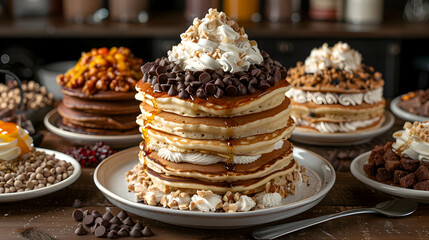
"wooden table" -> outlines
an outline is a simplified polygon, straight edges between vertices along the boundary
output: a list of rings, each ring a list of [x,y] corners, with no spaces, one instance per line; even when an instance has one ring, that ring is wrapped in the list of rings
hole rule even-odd
[[[54,239],[96,239],[94,235],[90,234],[80,237],[74,234],[77,224],[70,215],[75,210],[72,206],[74,199],[80,199],[84,204],[84,209],[97,210],[104,213],[108,207],[115,214],[121,210],[108,202],[92,181],[93,168],[84,168],[80,179],[70,186],[60,191],[40,198],[12,203],[0,203],[0,239],[24,239],[23,235],[32,234],[31,239],[51,239],[40,237],[41,232]],[[352,216],[331,221],[293,233],[280,239],[414,239],[429,239],[429,207],[425,205],[420,205],[419,209],[411,216],[396,219],[367,214]],[[373,206],[379,202],[392,199],[392,196],[378,192],[355,179],[349,171],[343,172],[337,171],[337,179],[335,185],[322,202],[313,208],[301,214],[287,219],[272,223],[267,225],[290,222],[333,213],[352,208]],[[134,216],[134,219],[139,220],[142,224],[150,226],[155,235],[148,239],[223,239],[251,239],[250,233],[253,228],[249,228],[233,230],[208,230],[187,228],[167,224],[157,221]],[[339,152],[350,149],[366,151],[372,148],[374,144],[383,144],[387,141],[392,139],[392,133],[401,128],[403,122],[397,119],[394,127],[382,136],[374,139],[369,143],[358,146],[338,148]],[[47,148],[59,151],[65,151],[71,144],[44,129],[40,129],[44,136],[41,147]],[[333,147],[319,147],[300,144],[295,145],[310,149],[328,158],[331,153]]]

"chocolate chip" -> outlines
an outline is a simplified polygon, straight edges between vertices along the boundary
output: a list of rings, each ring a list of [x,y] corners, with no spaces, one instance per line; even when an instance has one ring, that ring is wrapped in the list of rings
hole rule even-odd
[[[212,83],[208,83],[206,84],[204,89],[207,95],[210,96],[214,95],[216,92],[216,86]]]
[[[287,75],[287,71],[285,70],[280,70],[281,75],[281,79],[286,79]]]
[[[109,221],[105,220],[101,217],[98,217],[95,221],[95,223],[97,223],[107,228],[111,225],[110,224]]]
[[[275,82],[277,82],[281,80],[281,72],[279,71],[275,71],[274,76],[273,77]]]
[[[104,220],[109,221],[114,217],[110,211],[107,211],[102,217]]]
[[[259,85],[258,88],[264,90],[268,89],[270,86],[270,84],[265,80],[261,80]]]
[[[239,84],[238,87],[238,94],[241,95],[245,95],[247,93],[247,89],[243,84]]]
[[[175,65],[173,69],[172,68],[172,72],[176,73],[183,72],[182,68],[178,65]]]
[[[166,74],[160,74],[157,78],[157,79],[160,84],[164,84],[167,83],[168,78]]]
[[[73,211],[72,215],[76,222],[77,221],[82,221],[83,217],[84,217],[83,212],[79,209],[75,209],[77,210]]]
[[[97,237],[105,237],[106,235],[107,230],[106,227],[99,225],[101,226],[99,226],[95,229],[94,234]]]
[[[180,89],[179,90],[179,98],[181,99],[185,99],[189,98],[189,94],[186,92],[184,88]]]
[[[132,221],[131,217],[127,217],[124,221],[123,219],[123,223],[129,226],[131,226],[135,224],[133,220]]]
[[[127,230],[122,228],[122,230],[121,228],[118,232],[118,236],[122,237],[126,237],[129,236],[129,231],[127,231]]]
[[[81,225],[79,222],[78,227],[75,231],[75,234],[78,235],[83,235],[87,234],[87,232],[83,226],[82,227],[82,223]]]
[[[211,79],[215,79],[219,78],[219,75],[215,72],[214,72],[210,75],[211,77]]]
[[[214,83],[215,86],[222,87],[223,88],[225,86],[223,82],[220,78],[217,78],[215,82]]]
[[[92,233],[94,233],[96,228],[101,225],[97,223],[93,225],[90,229]]]
[[[142,228],[144,228],[142,224],[138,221],[133,227],[133,229],[138,229],[140,231],[144,229]]]
[[[234,86],[238,86],[240,83],[240,81],[236,78],[232,78],[232,82]]]
[[[194,87],[193,89],[191,85],[188,85],[185,90],[186,90],[186,91],[189,95],[193,95],[194,93]]]
[[[207,95],[204,89],[200,88],[198,90],[197,88],[196,95],[198,98],[206,98],[207,96]]]
[[[185,81],[184,80],[184,77],[182,76],[176,76],[176,81],[181,82]]]
[[[161,84],[161,89],[165,92],[167,92],[170,88],[171,85],[169,84]]]
[[[261,70],[256,68],[257,69],[255,69],[251,71],[251,75],[254,77],[258,77],[261,73],[262,71]]]
[[[84,210],[83,213],[84,216],[89,215],[90,215],[89,210]]]
[[[228,86],[232,85],[231,77],[226,77],[223,79],[223,83]]]
[[[195,77],[190,73],[185,76],[185,80],[186,82],[190,82],[195,81]]]
[[[238,88],[232,85],[231,85],[227,87],[226,90],[226,95],[230,97],[232,97],[236,96],[238,91],[237,89]]]
[[[149,62],[145,63],[141,68],[141,71],[146,74],[147,73],[148,73],[153,66],[153,64]]]
[[[130,235],[131,237],[136,238],[141,237],[142,235],[142,234],[139,230],[135,229],[133,229],[132,231],[131,229]]]
[[[217,98],[219,98],[223,96],[224,95],[224,91],[220,88],[218,87],[216,92],[214,96]]]
[[[169,96],[174,96],[178,94],[177,90],[175,85],[171,85],[169,90],[168,93]]]
[[[161,66],[165,66],[166,64],[165,59],[161,59],[158,64]]]
[[[82,223],[85,224],[87,226],[89,226],[93,224],[94,222],[94,217],[91,215],[87,215],[83,218]]]
[[[241,76],[239,80],[240,80],[241,83],[246,84],[248,83],[249,79],[250,78],[246,75],[242,75],[244,76]]]
[[[143,76],[142,80],[143,82],[147,82],[148,78],[148,73],[145,73]]]
[[[215,70],[215,72],[218,76],[219,74],[219,77],[223,77],[224,75],[224,71],[221,69],[217,69],[219,70]]]
[[[176,74],[169,72],[165,72],[167,73],[163,73],[169,78],[176,78]]]
[[[110,230],[112,231],[109,231],[108,235],[107,233],[107,238],[112,239],[117,239],[118,237],[118,235],[116,231]]]
[[[190,85],[194,88],[196,89],[200,87],[201,86],[201,82],[195,81],[193,81],[193,83],[192,81]]]
[[[274,78],[270,76],[267,78],[267,82],[271,85],[269,86],[273,86],[275,83]]]
[[[204,72],[202,71],[195,71],[193,74],[195,78],[199,78],[199,76]]]
[[[177,82],[178,81],[174,78],[168,78],[167,84],[171,84],[170,85],[172,84],[175,85]]]
[[[184,89],[185,88],[185,84],[183,82],[179,82],[177,85],[177,88],[180,89]]]
[[[156,71],[157,67],[156,65],[153,65],[149,71],[148,73],[152,76],[156,75]]]
[[[149,226],[147,226],[142,230],[142,234],[144,237],[148,237],[153,236],[153,232],[151,230]]]
[[[256,92],[256,90],[250,82],[248,85],[248,91],[251,95],[252,94]]]
[[[75,199],[73,203],[73,208],[81,208],[83,205],[81,201],[79,200],[81,199]]]
[[[121,222],[120,218],[116,216],[114,216],[109,222],[112,224],[121,224]],[[117,215],[119,216],[119,214]]]
[[[93,210],[91,214],[94,218],[102,217],[102,216],[97,210]]]
[[[269,56],[269,54],[263,50],[262,49],[261,54],[263,58],[268,58]]]
[[[126,229],[129,233],[131,231],[131,227],[127,225],[123,224],[120,226],[122,229]]]
[[[109,228],[109,230],[113,230],[118,231],[121,229],[119,225],[117,224],[111,224]]]
[[[157,92],[162,92],[162,89],[159,83],[156,83],[153,87],[153,91],[156,93]]]

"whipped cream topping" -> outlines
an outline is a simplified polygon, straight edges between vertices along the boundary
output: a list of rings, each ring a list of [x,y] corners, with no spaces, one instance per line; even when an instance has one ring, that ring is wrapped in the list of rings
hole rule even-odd
[[[199,152],[190,153],[174,152],[166,148],[161,148],[157,150],[158,152],[158,156],[162,158],[176,163],[185,162],[194,164],[199,165],[209,165],[214,164],[220,162],[227,162],[228,158],[217,155],[210,154],[206,154]],[[251,163],[255,161],[261,157],[261,155],[249,156],[237,155],[233,155],[233,164],[247,164]],[[274,150],[278,150],[282,148],[284,143],[281,139],[281,141],[276,142],[274,146]]]
[[[352,72],[360,68],[361,66],[362,57],[360,53],[353,49],[346,43],[339,42],[331,48],[325,43],[319,48],[314,48],[311,52],[309,57],[305,61],[305,71],[308,73],[314,73],[323,71],[326,67],[331,67]]]
[[[0,160],[5,161],[10,161],[15,159],[21,156],[26,153],[30,152],[32,146],[33,140],[29,135],[28,131],[22,128],[18,125],[14,123],[0,121]]]
[[[429,141],[425,141],[425,139],[429,140],[429,121],[423,122],[416,122],[412,125],[408,122],[404,124],[404,130],[401,130],[394,133],[393,136],[396,140],[396,141],[392,146],[395,152],[403,156],[416,160],[425,161],[429,161]]]
[[[202,19],[195,18],[192,26],[189,27],[186,32],[181,34],[181,43],[173,47],[171,51],[168,51],[168,59],[178,65],[184,70],[199,71],[206,69],[221,69],[226,72],[234,73],[240,71],[247,71],[251,64],[260,64],[264,60],[255,41],[249,41],[248,37],[243,28],[240,28],[236,22],[227,17],[225,13],[219,12],[215,9],[210,9],[207,15]]]
[[[245,195],[241,195],[239,199],[236,203],[236,204],[238,208],[236,209],[240,212],[245,212],[250,210],[256,206],[256,202],[251,198]]]
[[[256,197],[259,203],[263,204],[265,208],[269,208],[274,207],[280,205],[282,198],[280,194],[278,193],[269,193],[263,192],[258,194],[257,193]]]
[[[298,127],[299,126],[309,126],[315,128],[320,132],[325,133],[346,132],[351,132],[355,131],[359,128],[361,128],[369,126],[380,120],[380,116],[372,119],[356,121],[342,122],[338,123],[326,122],[320,121],[322,122],[313,123],[300,118],[295,118],[293,117]]]
[[[219,208],[222,203],[222,200],[220,195],[214,194],[207,194],[209,195],[203,197],[198,194],[194,195],[193,195],[190,202],[195,204],[198,210],[205,212],[209,212],[210,211],[214,212]]]
[[[313,102],[320,105],[325,104],[340,104],[344,106],[353,106],[360,105],[364,102],[369,104],[373,104],[382,101],[383,97],[383,88],[377,88],[373,90],[369,91],[365,93],[339,93],[306,91],[300,90],[301,89],[291,88],[286,94],[287,97],[292,98],[295,102],[302,103]]]

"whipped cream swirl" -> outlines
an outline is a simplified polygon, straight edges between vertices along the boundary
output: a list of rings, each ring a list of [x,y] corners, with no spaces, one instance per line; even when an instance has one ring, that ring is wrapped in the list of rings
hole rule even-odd
[[[383,97],[383,88],[377,88],[373,90],[369,91],[365,93],[341,93],[321,92],[305,91],[295,88],[291,88],[286,94],[287,97],[292,98],[295,102],[300,103],[315,102],[313,103],[321,105],[324,104],[340,104],[344,106],[353,106],[360,105],[364,102],[368,104],[373,104],[382,101]]]
[[[158,156],[162,158],[176,163],[185,162],[194,164],[199,165],[209,165],[214,164],[220,162],[227,162],[228,158],[217,155],[210,154],[206,154],[198,152],[190,153],[174,152],[166,148],[159,148],[158,151]],[[261,155],[248,156],[238,155],[233,155],[233,164],[247,164],[251,163],[255,161],[261,157]],[[278,150],[281,149],[284,143],[283,141],[277,141],[274,146],[274,150]]]
[[[207,212],[211,211],[214,212],[219,208],[222,203],[222,200],[220,195],[214,194],[210,194],[206,196],[200,196],[197,194],[192,196],[191,201],[192,202],[196,205],[197,209],[203,212]]]
[[[380,120],[380,116],[375,118],[366,120],[354,121],[336,123],[330,122],[325,122],[323,121],[315,123],[310,122],[300,118],[294,118],[295,122],[296,122],[297,126],[309,126],[315,128],[320,132],[325,133],[346,132],[353,132],[357,130],[359,128],[363,128],[371,125],[375,123]]]
[[[237,23],[227,17],[225,13],[219,12],[215,9],[209,9],[209,13],[202,19],[195,18],[192,24],[185,33],[181,34],[181,43],[173,47],[171,51],[168,51],[168,59],[178,65],[184,70],[199,71],[206,69],[221,69],[226,72],[234,73],[240,71],[247,71],[251,64],[260,64],[264,60],[255,41],[249,41],[244,29],[239,27]]]
[[[13,123],[5,122],[0,121],[0,161],[10,161],[15,159],[27,152],[29,152],[32,146],[33,140],[29,135],[28,131]]]
[[[346,43],[339,42],[331,48],[330,48],[327,43],[324,43],[321,48],[314,48],[311,52],[309,57],[305,61],[305,71],[308,73],[314,73],[323,71],[326,67],[332,67],[343,70],[350,71],[350,72],[355,71],[361,67],[362,57],[360,53],[353,49]]]
[[[396,140],[396,141],[392,146],[395,151],[403,156],[416,160],[425,161],[429,161],[429,142],[423,140],[410,125],[406,123],[404,126],[404,130],[401,130],[394,133],[393,136]],[[420,131],[422,129],[428,133],[429,133],[429,122],[426,121],[422,123],[418,123]]]
[[[240,200],[236,202],[236,204],[238,208],[236,209],[240,212],[245,212],[250,210],[256,206],[256,202],[251,198],[245,195],[241,195],[239,199]]]
[[[282,198],[280,194],[278,193],[267,193],[263,192],[256,195],[256,197],[259,203],[263,204],[265,208],[269,208],[274,207],[280,205]]]

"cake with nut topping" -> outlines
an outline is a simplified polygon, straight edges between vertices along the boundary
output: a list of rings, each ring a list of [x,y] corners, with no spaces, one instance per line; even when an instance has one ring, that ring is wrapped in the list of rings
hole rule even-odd
[[[293,158],[293,145],[287,140],[295,126],[294,120],[290,118],[291,102],[284,94],[291,87],[286,80],[286,69],[277,61],[271,59],[267,53],[259,50],[256,41],[250,41],[242,28],[222,12],[211,8],[204,19],[195,19],[192,26],[181,36],[182,42],[168,51],[168,57],[160,58],[142,65],[143,79],[136,84],[137,93],[136,98],[141,101],[140,108],[142,113],[137,120],[143,136],[139,157],[140,163],[126,175],[130,190],[136,192],[139,201],[149,205],[159,205],[174,209],[225,212],[247,211],[255,209],[279,205],[283,199],[297,191],[299,184],[307,178],[300,174],[304,171]]]
[[[289,69],[287,79],[293,87],[286,95],[292,99],[292,115],[300,130],[324,133],[347,133],[363,131],[379,128],[384,120],[384,113],[385,101],[383,97],[383,91],[384,81],[381,74],[372,68],[361,63],[362,59],[361,54],[345,43],[340,42],[330,48],[326,43],[320,48],[313,49],[304,64],[298,62],[296,67]]]

